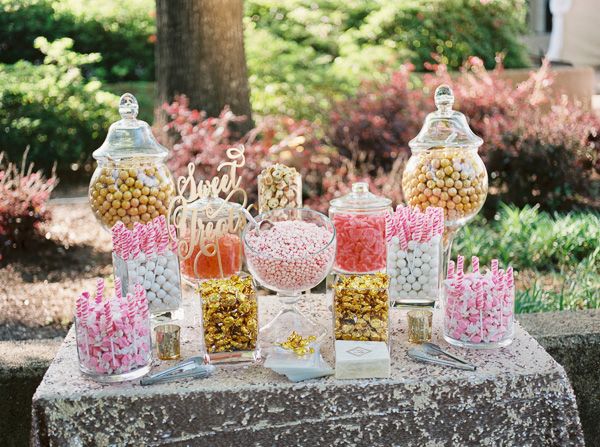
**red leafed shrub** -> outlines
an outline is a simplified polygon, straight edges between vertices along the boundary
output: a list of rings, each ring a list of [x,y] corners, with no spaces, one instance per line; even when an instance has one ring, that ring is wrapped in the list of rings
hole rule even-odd
[[[412,67],[407,66],[392,75],[390,81],[382,85],[370,83],[364,84],[356,98],[339,103],[331,114],[331,136],[333,144],[342,152],[355,151],[366,155],[374,167],[389,171],[393,162],[399,154],[405,156],[409,154],[408,141],[418,133],[427,112],[434,110],[433,93],[438,84],[447,83],[452,86],[456,100],[455,107],[467,116],[474,131],[485,140],[480,152],[489,172],[491,189],[500,199],[520,205],[538,203],[550,209],[568,208],[577,199],[593,196],[594,172],[600,172],[599,132],[600,122],[596,116],[583,110],[575,103],[551,94],[549,88],[552,82],[552,76],[546,65],[516,86],[503,78],[501,63],[494,71],[486,71],[480,59],[472,58],[463,68],[460,76],[451,77],[443,65],[431,66],[434,72],[423,76],[417,88],[411,76]]]
[[[50,178],[45,178],[41,171],[33,172],[33,164],[26,165],[27,152],[25,152],[20,170],[12,163],[4,163],[4,153],[0,153],[0,240],[3,250],[22,245],[27,240],[35,236],[39,230],[41,224],[51,218],[47,205],[50,195],[58,181],[54,173]]]
[[[227,148],[238,145],[245,145],[246,166],[239,171],[243,178],[242,185],[248,193],[250,201],[256,201],[256,176],[266,167],[273,163],[280,162],[297,168],[303,177],[304,196],[319,195],[322,188],[321,184],[323,175],[335,162],[335,152],[321,142],[318,128],[307,120],[297,121],[287,117],[267,117],[256,127],[241,137],[237,136],[230,130],[233,124],[245,119],[234,114],[226,107],[218,117],[207,117],[203,111],[190,109],[186,96],[180,96],[171,104],[162,106],[171,118],[166,127],[168,131],[175,133],[179,141],[173,145],[169,166],[176,175],[186,175],[188,163],[193,162],[196,166],[196,173],[199,178],[209,179],[217,174],[216,168],[225,158],[225,152]]]

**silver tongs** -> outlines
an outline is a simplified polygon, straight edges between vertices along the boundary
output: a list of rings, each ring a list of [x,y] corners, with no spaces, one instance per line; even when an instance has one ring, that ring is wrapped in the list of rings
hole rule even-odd
[[[471,371],[475,371],[476,367],[465,360],[461,358],[448,353],[438,346],[432,343],[424,343],[421,349],[415,348],[408,350],[408,356],[413,359],[418,361],[456,368]],[[436,357],[440,355],[446,355],[454,360],[449,360],[438,358]]]
[[[211,365],[205,365],[203,356],[194,356],[172,367],[158,373],[145,377],[140,380],[140,384],[144,386],[152,384],[185,378],[205,378],[211,375],[215,371],[215,366]]]

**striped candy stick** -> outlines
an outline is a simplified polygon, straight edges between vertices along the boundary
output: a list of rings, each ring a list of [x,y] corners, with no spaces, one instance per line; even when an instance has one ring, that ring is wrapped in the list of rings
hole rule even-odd
[[[453,279],[455,274],[455,264],[453,260],[449,260],[447,272],[447,279]]]
[[[101,303],[104,297],[104,289],[105,285],[104,280],[105,279],[99,278],[97,280],[96,292],[95,301],[97,303]]]
[[[121,278],[117,276],[118,277],[115,277],[114,285],[115,289],[115,294],[118,300],[122,300],[123,297],[122,292],[122,283]]]
[[[472,256],[471,262],[472,266],[472,272],[478,274],[479,272],[479,258],[476,256]]]

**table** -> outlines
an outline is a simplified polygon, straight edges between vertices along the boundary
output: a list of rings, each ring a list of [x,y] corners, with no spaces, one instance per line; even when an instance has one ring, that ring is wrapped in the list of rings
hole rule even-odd
[[[32,444],[37,446],[108,445],[230,446],[235,445],[286,446],[343,446],[354,445],[377,446],[478,446],[482,445],[557,446],[583,445],[583,438],[573,391],[564,371],[527,332],[517,325],[515,341],[509,348],[493,351],[459,351],[448,346],[441,337],[441,311],[434,312],[434,341],[467,358],[479,367],[475,373],[413,362],[407,357],[406,310],[392,309],[392,374],[390,379],[341,381],[330,377],[295,384],[267,369],[257,366],[221,368],[209,379],[160,384],[144,388],[134,383],[101,385],[79,374],[73,329],[69,333],[33,398]],[[186,318],[182,323],[182,356],[197,355],[199,350],[199,303],[192,296],[186,296]],[[331,328],[330,295],[314,294],[304,296],[302,306]],[[260,297],[260,318],[267,318],[279,307],[275,297]],[[325,359],[333,365],[333,342],[329,336],[322,349]],[[155,372],[174,363],[155,361]]]

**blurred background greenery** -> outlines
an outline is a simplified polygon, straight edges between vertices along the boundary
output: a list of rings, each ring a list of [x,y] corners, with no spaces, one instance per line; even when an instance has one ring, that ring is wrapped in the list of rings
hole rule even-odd
[[[367,118],[347,122],[370,126],[379,113],[372,107],[389,107],[389,98],[371,100],[383,87],[393,85],[393,74],[409,63],[419,72],[435,69],[438,64],[455,71],[475,57],[488,69],[495,67],[500,54],[505,68],[528,67],[532,63],[519,37],[525,32],[526,0],[315,0],[245,0],[245,43],[253,110],[257,123],[271,115],[290,117],[295,124],[306,118],[318,130],[319,145],[328,147],[327,157],[345,148],[331,144],[329,126],[341,126],[338,112],[347,104]],[[62,181],[86,182],[89,177],[91,152],[102,143],[109,124],[117,119],[116,105],[118,96],[127,90],[138,97],[141,118],[152,123],[154,107],[154,51],[156,27],[153,0],[116,1],[72,0],[0,0],[0,149],[16,162],[29,146],[29,159],[47,171],[56,163]],[[523,207],[495,203],[489,212],[461,232],[454,248],[455,253],[480,255],[483,263],[496,256],[519,271],[518,311],[523,312],[569,308],[600,307],[600,266],[598,198],[593,189],[586,206],[561,207],[561,213],[553,211],[553,206],[531,200]],[[575,147],[554,144],[551,149],[567,159],[589,141],[587,135],[573,134],[567,138]],[[406,131],[406,123],[390,118],[384,131]],[[411,92],[422,88],[420,77],[412,74],[404,91]],[[412,100],[394,105],[400,110],[420,105]],[[551,150],[535,140],[530,153]],[[504,145],[513,144],[506,133],[498,135]],[[521,165],[536,169],[530,158],[521,159]],[[564,178],[578,176],[581,172],[565,172]],[[560,188],[560,194],[571,197],[568,188]],[[589,130],[597,135],[595,123]]]

